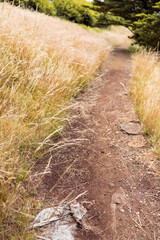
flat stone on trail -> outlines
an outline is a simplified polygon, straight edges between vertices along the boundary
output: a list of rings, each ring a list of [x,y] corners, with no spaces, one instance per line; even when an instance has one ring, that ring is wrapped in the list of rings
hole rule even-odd
[[[142,130],[141,125],[139,123],[135,122],[128,122],[130,123],[122,124],[120,125],[121,129],[127,133],[127,134],[132,135],[137,135],[141,134]]]
[[[81,224],[81,222],[83,218],[87,212],[87,210],[81,205],[79,204],[81,203],[75,202],[73,203],[71,203],[70,206],[70,210],[73,216],[77,223]]]
[[[83,205],[75,201],[71,203],[66,205],[53,208],[51,208],[43,209],[36,217],[33,223],[31,224],[30,229],[39,228],[40,226],[41,230],[41,236],[35,235],[37,238],[36,240],[42,239],[53,240],[75,240],[74,236],[77,226],[77,224],[83,225],[83,217],[86,215],[87,211],[83,206]],[[44,229],[41,228],[45,225]]]

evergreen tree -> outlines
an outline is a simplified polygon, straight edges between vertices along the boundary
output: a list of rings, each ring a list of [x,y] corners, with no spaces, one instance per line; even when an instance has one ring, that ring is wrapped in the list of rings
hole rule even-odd
[[[154,0],[123,0],[119,1],[111,0],[103,0],[105,1],[98,0],[94,0],[94,6],[97,6],[96,10],[101,12],[105,13],[109,12],[116,16],[122,17],[123,18],[132,22],[138,19],[136,15],[141,13],[150,14],[154,13],[155,9],[153,7],[160,1]]]
[[[120,24],[129,28],[133,33],[133,37],[139,44],[147,47],[156,48],[159,46],[160,36],[160,2],[155,0],[121,0],[123,1],[107,0],[102,1],[100,0],[94,0],[94,9],[102,14],[103,18],[101,19],[105,19],[106,25],[111,24]]]

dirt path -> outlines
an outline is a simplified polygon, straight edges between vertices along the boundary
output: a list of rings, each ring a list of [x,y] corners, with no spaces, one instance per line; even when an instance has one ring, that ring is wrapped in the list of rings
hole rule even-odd
[[[87,91],[81,97],[76,100],[76,106],[71,115],[71,119],[66,130],[61,137],[54,142],[54,146],[58,145],[60,147],[53,151],[38,163],[37,168],[40,172],[44,167],[44,161],[51,159],[48,175],[46,174],[38,190],[38,195],[45,198],[46,205],[50,206],[55,204],[66,197],[69,193],[73,192],[69,199],[71,199],[81,193],[87,191],[85,195],[78,199],[87,208],[88,212],[85,220],[85,224],[78,228],[75,239],[90,240],[147,240],[151,239],[156,240],[160,240],[160,168],[157,160],[145,138],[141,134],[137,135],[130,135],[120,129],[120,123],[139,122],[134,110],[128,92],[129,83],[132,71],[132,62],[127,51],[123,49],[115,49],[110,55],[102,69],[101,74]],[[55,187],[51,193],[47,194],[67,168],[72,162],[73,164],[63,178]]]

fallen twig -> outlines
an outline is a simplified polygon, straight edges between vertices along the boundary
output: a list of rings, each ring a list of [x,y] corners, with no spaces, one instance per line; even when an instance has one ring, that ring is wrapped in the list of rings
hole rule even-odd
[[[80,194],[72,200],[66,204],[69,204],[76,200],[87,193],[89,191],[86,191]]]

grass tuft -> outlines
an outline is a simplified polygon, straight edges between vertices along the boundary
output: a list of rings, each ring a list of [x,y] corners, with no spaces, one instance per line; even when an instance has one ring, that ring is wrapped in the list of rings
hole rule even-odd
[[[131,93],[133,97],[137,111],[143,124],[145,133],[148,135],[150,141],[153,146],[155,151],[157,152],[160,158],[160,110],[159,112],[160,106],[160,66],[159,57],[158,53],[148,52],[143,51],[135,55],[134,59],[135,65],[134,75],[133,80],[131,84]]]

